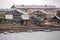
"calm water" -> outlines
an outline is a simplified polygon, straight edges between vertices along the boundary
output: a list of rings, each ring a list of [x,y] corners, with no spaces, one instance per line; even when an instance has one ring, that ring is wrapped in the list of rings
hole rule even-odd
[[[41,32],[31,32],[33,33],[26,32],[14,33],[3,34],[2,32],[0,35],[0,40],[60,40],[60,31],[47,32],[43,32],[39,31]]]

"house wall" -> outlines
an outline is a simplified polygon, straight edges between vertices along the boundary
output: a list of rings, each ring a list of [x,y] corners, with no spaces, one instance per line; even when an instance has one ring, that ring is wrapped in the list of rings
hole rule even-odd
[[[55,17],[53,16],[55,15],[57,10],[54,8],[39,8],[41,9],[36,8],[32,8],[26,9],[24,8],[20,9],[22,8],[17,9],[19,8],[14,8],[14,10],[18,10],[22,12],[24,15],[24,11],[25,12],[29,14],[35,11],[43,11],[43,13],[47,14],[51,14],[51,17]],[[34,14],[30,15],[28,16],[34,16],[32,15]]]

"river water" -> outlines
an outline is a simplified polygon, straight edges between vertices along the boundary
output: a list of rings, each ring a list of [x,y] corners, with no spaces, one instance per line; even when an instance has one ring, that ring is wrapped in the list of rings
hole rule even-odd
[[[0,33],[0,40],[60,40],[60,31],[55,31],[49,32],[45,32],[41,31],[43,32],[40,31],[38,32],[26,32],[14,33],[7,33],[9,34]]]

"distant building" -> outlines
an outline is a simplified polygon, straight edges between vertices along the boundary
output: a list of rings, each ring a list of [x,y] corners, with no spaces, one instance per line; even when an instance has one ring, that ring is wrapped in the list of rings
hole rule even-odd
[[[11,19],[16,21],[19,20],[22,16],[20,15],[29,14],[29,18],[32,17],[39,18],[39,16],[43,15],[41,16],[45,17],[47,13],[49,15],[52,17],[54,17],[58,10],[59,12],[60,10],[60,8],[57,8],[53,5],[12,5],[11,9],[0,9],[0,19],[3,19],[4,21],[5,17],[5,15],[9,14],[7,15],[13,15],[13,19]],[[10,22],[12,21],[9,21],[6,23]],[[8,20],[10,19],[5,19],[7,20]],[[3,20],[0,20],[1,21]]]
[[[54,16],[57,10],[57,8],[54,5],[13,5],[11,8],[11,9],[18,11],[24,14],[26,13],[31,14],[30,16],[32,16],[33,15],[34,16],[35,13],[37,14],[39,14],[39,13],[36,13],[38,11],[40,12],[40,15],[41,13],[50,14],[53,16]],[[35,12],[35,13],[34,13]],[[32,14],[31,13],[32,13]]]

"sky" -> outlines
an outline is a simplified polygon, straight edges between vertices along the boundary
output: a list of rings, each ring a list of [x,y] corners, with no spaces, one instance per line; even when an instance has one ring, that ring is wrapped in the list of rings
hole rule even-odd
[[[60,0],[0,0],[0,8],[11,8],[12,5],[55,5],[56,7],[60,7]]]

